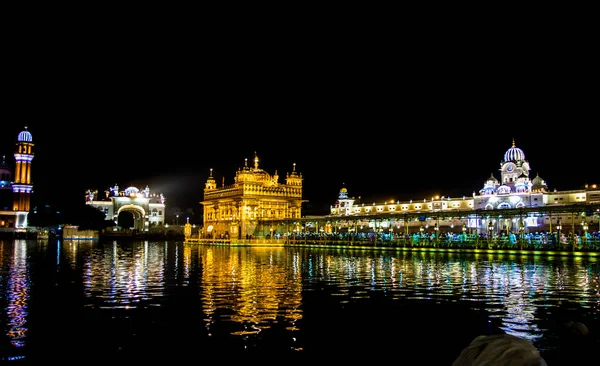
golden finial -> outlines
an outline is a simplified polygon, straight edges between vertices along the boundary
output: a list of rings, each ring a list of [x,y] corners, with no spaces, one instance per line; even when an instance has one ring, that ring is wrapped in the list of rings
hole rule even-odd
[[[516,147],[515,140],[513,137],[512,142],[512,148],[515,148]]]
[[[297,163],[293,163],[293,172],[295,172],[296,164]]]
[[[258,158],[255,150],[254,165],[254,169],[258,169]]]

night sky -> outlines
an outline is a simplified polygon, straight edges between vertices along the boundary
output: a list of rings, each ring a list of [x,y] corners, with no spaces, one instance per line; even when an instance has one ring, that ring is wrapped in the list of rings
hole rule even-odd
[[[590,47],[580,47],[564,39],[543,42],[510,44],[505,42],[462,44],[438,38],[435,44],[386,45],[369,43],[364,39],[326,38],[312,43],[296,34],[287,39],[252,39],[240,35],[231,42],[208,42],[190,46],[185,39],[144,38],[131,42],[87,42],[75,51],[66,45],[54,44],[37,49],[37,59],[14,53],[9,59],[11,74],[4,79],[3,119],[0,149],[11,165],[17,134],[27,125],[36,145],[33,163],[34,204],[50,203],[70,210],[84,204],[86,188],[104,190],[116,184],[123,188],[132,185],[165,194],[168,205],[199,210],[204,184],[211,168],[219,184],[232,184],[236,170],[258,153],[260,167],[272,175],[277,169],[281,184],[294,165],[304,178],[305,214],[326,214],[344,184],[351,196],[362,197],[363,202],[420,199],[434,195],[463,196],[479,190],[492,172],[499,179],[499,164],[514,140],[531,165],[533,175],[539,174],[553,190],[580,189],[587,183],[599,183],[597,64]]]

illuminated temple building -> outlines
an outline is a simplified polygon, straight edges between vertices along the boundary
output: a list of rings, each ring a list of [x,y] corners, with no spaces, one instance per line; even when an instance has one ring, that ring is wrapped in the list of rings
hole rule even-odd
[[[15,165],[14,171],[10,167],[3,156],[0,165],[0,231],[25,231],[28,226],[28,216],[30,209],[31,195],[33,191],[33,186],[31,178],[31,164],[34,157],[33,149],[34,145],[31,132],[26,128],[18,134],[16,145],[16,149],[14,153]]]
[[[153,225],[165,225],[165,214],[166,200],[163,194],[159,194],[151,193],[148,186],[141,191],[136,187],[130,186],[123,190],[117,185],[104,191],[104,197],[99,197],[97,190],[88,190],[86,193],[86,205],[93,207],[104,213],[106,220],[113,220],[116,226],[119,216],[123,213],[127,213],[133,215],[133,230],[148,231],[149,227]]]
[[[550,191],[545,181],[538,175],[531,177],[531,169],[523,151],[513,142],[512,146],[505,153],[499,167],[499,179],[492,173],[478,193],[473,192],[472,196],[454,197],[432,197],[431,199],[411,200],[407,202],[389,201],[381,203],[365,204],[349,196],[345,187],[341,189],[336,204],[330,207],[330,230],[334,231],[343,227],[355,231],[360,227],[378,231],[394,230],[405,232],[440,230],[451,231],[466,229],[473,233],[509,231],[553,231],[552,224],[557,228],[576,232],[584,229],[598,231],[598,212],[586,210],[586,206],[600,204],[600,188],[596,185],[586,185],[583,189],[563,191]]]
[[[204,209],[203,222],[203,236],[213,237],[248,238],[259,232],[270,222],[300,219],[302,211],[302,204],[307,201],[302,199],[302,189],[303,179],[301,174],[297,172],[294,163],[292,171],[286,175],[285,184],[279,182],[277,170],[272,176],[259,167],[259,160],[255,153],[253,168],[248,165],[248,160],[236,173],[233,184],[218,187],[211,170],[205,186],[202,204]],[[272,231],[265,235],[274,235]],[[260,222],[261,228],[257,228]]]

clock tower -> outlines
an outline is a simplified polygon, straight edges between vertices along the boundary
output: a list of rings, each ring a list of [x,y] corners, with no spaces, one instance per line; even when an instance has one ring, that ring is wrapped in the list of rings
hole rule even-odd
[[[34,157],[32,136],[25,125],[25,129],[19,133],[16,145],[16,150],[14,154],[15,160],[15,166],[14,183],[12,184],[13,194],[13,210],[16,214],[15,229],[27,229],[27,219],[30,208],[30,201],[33,188],[31,177],[31,163]]]
[[[529,163],[525,159],[525,154],[520,148],[516,147],[514,139],[513,138],[512,147],[505,152],[503,162],[500,163],[500,167],[501,177],[500,184],[510,189],[510,192],[516,193],[529,191],[530,185],[529,175],[530,169]]]

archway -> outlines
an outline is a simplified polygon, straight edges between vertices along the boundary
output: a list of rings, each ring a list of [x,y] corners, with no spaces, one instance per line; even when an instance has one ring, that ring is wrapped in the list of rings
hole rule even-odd
[[[141,206],[133,205],[125,205],[120,207],[117,213],[117,223],[125,229],[133,228],[133,230],[145,230],[145,210]],[[132,224],[129,226],[125,226],[121,225],[121,220],[124,223],[128,223]],[[133,218],[128,220],[127,216],[131,216]],[[122,219],[121,217],[121,213],[125,213]],[[131,220],[134,222],[130,223],[130,221]]]
[[[120,229],[134,229],[135,222],[135,218],[133,212],[126,210],[120,212],[118,217],[117,220],[117,224]]]

